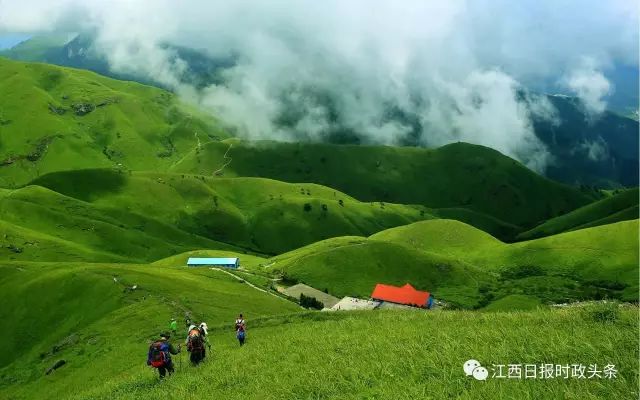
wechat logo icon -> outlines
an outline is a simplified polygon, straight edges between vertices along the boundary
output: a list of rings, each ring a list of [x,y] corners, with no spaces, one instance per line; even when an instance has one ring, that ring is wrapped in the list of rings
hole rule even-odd
[[[486,380],[488,376],[488,370],[481,366],[480,362],[474,359],[470,359],[464,363],[463,368],[464,371],[467,376],[473,376],[477,380]]]

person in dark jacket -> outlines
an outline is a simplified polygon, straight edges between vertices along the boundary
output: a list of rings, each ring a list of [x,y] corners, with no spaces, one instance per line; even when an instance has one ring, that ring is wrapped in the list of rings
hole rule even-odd
[[[160,378],[165,378],[167,371],[171,375],[175,370],[171,357],[171,355],[177,355],[180,351],[180,345],[177,349],[169,342],[170,336],[168,333],[163,333],[159,335],[159,339],[152,343],[149,349],[147,361],[147,365],[157,368],[159,372]]]

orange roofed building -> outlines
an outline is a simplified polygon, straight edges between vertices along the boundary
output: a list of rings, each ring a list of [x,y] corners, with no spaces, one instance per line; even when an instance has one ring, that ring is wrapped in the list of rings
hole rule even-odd
[[[401,287],[391,286],[393,285],[377,284],[374,289],[371,298],[375,300],[423,308],[431,308],[432,300],[430,293],[417,290],[408,283]]]

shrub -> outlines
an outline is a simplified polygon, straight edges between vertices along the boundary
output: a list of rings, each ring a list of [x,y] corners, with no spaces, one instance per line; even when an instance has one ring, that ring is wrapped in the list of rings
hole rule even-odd
[[[601,302],[586,306],[584,309],[584,315],[585,319],[592,321],[603,323],[613,323],[617,321],[620,313],[619,309],[619,305],[615,302]]]
[[[311,296],[307,296],[301,293],[300,296],[299,302],[302,307],[309,309],[315,309],[320,310],[324,308],[324,304],[322,302]]]
[[[535,265],[521,265],[502,271],[500,275],[502,279],[520,279],[533,276],[541,276],[545,275],[545,271],[539,266]]]
[[[310,203],[305,203],[303,208],[305,212],[310,212],[312,209],[312,207]]]

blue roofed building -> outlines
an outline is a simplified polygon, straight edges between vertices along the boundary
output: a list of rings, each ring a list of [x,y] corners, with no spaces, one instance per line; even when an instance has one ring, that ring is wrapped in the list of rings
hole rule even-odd
[[[204,258],[190,257],[187,262],[187,267],[214,267],[235,268],[240,267],[239,258]]]

